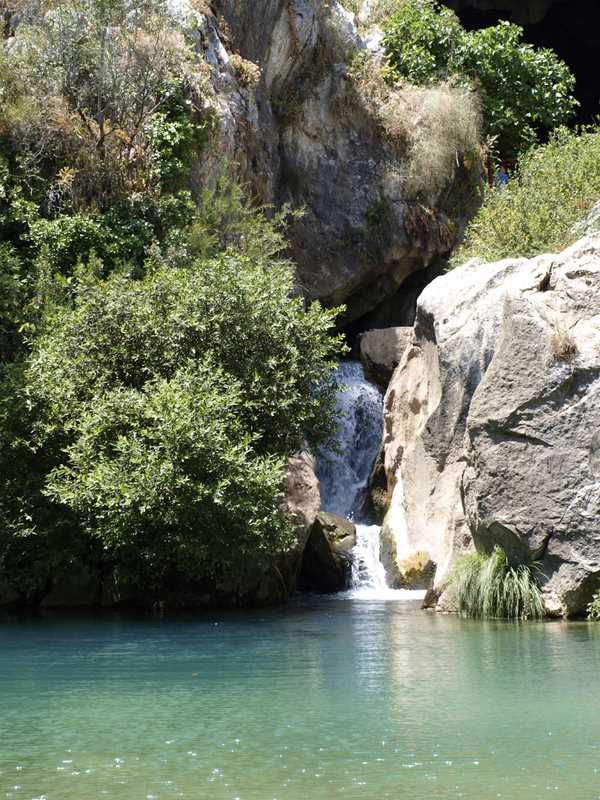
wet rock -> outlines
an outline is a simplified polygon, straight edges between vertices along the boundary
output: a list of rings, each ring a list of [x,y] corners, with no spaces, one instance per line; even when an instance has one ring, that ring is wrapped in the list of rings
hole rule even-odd
[[[385,570],[387,584],[394,589],[427,590],[432,589],[436,569],[436,565],[427,551],[419,550],[414,550],[404,558],[398,558],[397,543],[392,528],[387,524],[382,527],[380,550],[380,558]]]
[[[394,371],[400,362],[403,354],[412,337],[412,328],[404,327],[393,327],[389,328],[368,331],[362,334],[359,341],[361,359],[365,372],[366,377],[374,382],[385,392]]]
[[[305,548],[298,585],[300,590],[326,593],[340,591],[348,587],[352,561],[350,552],[356,543],[356,530],[354,525],[347,520],[327,512],[320,512],[317,516]]]

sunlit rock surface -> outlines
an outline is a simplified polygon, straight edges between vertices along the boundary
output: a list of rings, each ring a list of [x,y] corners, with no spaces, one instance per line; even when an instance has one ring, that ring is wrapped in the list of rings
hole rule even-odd
[[[566,616],[583,612],[600,579],[600,536],[597,523],[600,507],[600,236],[586,237],[560,255],[546,255],[530,260],[508,260],[493,264],[471,262],[435,280],[420,297],[412,343],[395,372],[385,400],[385,462],[392,499],[385,532],[394,539],[399,562],[422,550],[428,552],[437,566],[435,585],[440,591],[455,555],[474,546],[486,551],[499,543],[514,560],[538,561],[548,613]]]
[[[178,15],[186,21],[211,69],[210,96],[205,100],[215,113],[215,131],[211,147],[197,167],[196,179],[199,184],[209,183],[229,164],[259,202],[279,206],[285,203],[304,212],[290,227],[291,253],[297,266],[298,285],[308,298],[317,298],[330,305],[346,303],[345,323],[361,317],[397,292],[407,277],[429,265],[453,246],[458,229],[437,206],[448,186],[424,205],[407,201],[403,187],[404,155],[382,130],[380,124],[357,102],[347,66],[368,45],[358,32],[355,16],[334,0],[271,0],[259,3],[217,0],[211,5],[215,13],[201,13],[179,0]],[[247,83],[231,56],[242,57],[261,69],[257,84]]]

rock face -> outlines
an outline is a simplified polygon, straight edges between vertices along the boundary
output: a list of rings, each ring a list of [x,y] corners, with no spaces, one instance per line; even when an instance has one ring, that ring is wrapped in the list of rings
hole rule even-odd
[[[336,0],[267,0],[259,3],[213,0],[214,13],[199,13],[182,0],[178,14],[192,28],[200,50],[212,68],[212,95],[206,101],[216,115],[216,132],[211,151],[198,167],[197,182],[214,180],[225,164],[236,165],[238,175],[261,203],[303,208],[303,216],[294,221],[290,230],[292,256],[297,264],[299,285],[308,298],[318,298],[328,305],[347,304],[346,323],[360,317],[397,292],[405,279],[449,251],[455,240],[456,228],[438,206],[436,196],[427,198],[427,208],[406,198],[401,177],[406,170],[405,155],[359,102],[346,65],[368,48],[356,29],[355,18]],[[249,71],[240,66],[240,57],[261,73],[258,82],[248,80]],[[437,194],[447,196],[448,184]]]
[[[301,590],[327,593],[340,591],[348,587],[352,560],[350,552],[356,543],[356,530],[354,525],[346,519],[327,512],[320,512],[317,516],[306,544],[298,585]]]
[[[285,504],[285,511],[294,524],[296,535],[296,543],[294,548],[280,560],[278,567],[283,577],[287,595],[295,590],[305,548],[319,511],[321,503],[319,483],[315,473],[315,462],[313,457],[306,451],[289,459],[287,478],[287,488]]]
[[[393,501],[386,519],[386,535],[394,540],[398,562],[425,550],[437,565],[435,583],[439,595],[455,554],[475,547],[487,552],[499,543],[513,561],[539,562],[545,603],[548,613],[568,617],[582,612],[600,583],[600,535],[597,528],[600,496],[600,235],[585,238],[560,255],[487,264],[472,262],[435,280],[419,299],[413,339],[393,377],[385,401],[385,465]]]
[[[360,354],[366,377],[379,385],[382,390],[386,390],[395,369],[401,361],[402,356],[412,337],[412,328],[404,327],[388,328],[368,331],[361,335],[359,340]]]

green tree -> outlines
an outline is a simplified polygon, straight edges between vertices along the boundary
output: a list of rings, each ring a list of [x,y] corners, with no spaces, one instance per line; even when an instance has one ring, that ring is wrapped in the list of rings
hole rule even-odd
[[[502,155],[516,157],[545,134],[569,120],[578,104],[574,96],[575,79],[568,68],[551,50],[536,48],[523,41],[523,29],[516,25],[504,22],[492,27],[472,32],[465,31],[454,13],[443,7],[435,0],[406,0],[386,22],[384,43],[386,48],[389,80],[406,80],[421,85],[447,80],[471,86],[481,96],[486,135],[496,140],[496,147]]]
[[[505,21],[496,26],[472,32],[462,37],[452,55],[451,64],[456,73],[468,76],[481,94],[485,121],[489,135],[497,138],[497,147],[500,153],[511,156],[517,156],[539,140],[541,133],[549,132],[568,121],[574,113],[577,103],[574,97],[575,79],[566,64],[560,60],[552,50],[536,48],[523,41],[523,28]]]
[[[389,77],[394,80],[405,79],[417,85],[425,85],[438,82],[448,77],[452,55],[465,33],[456,14],[435,0],[404,0],[384,24],[384,39]]]
[[[33,414],[32,449],[52,456],[43,491],[57,506],[79,519],[82,530],[116,558],[133,564],[132,553],[143,554],[139,567],[155,577],[171,566],[195,576],[229,575],[284,549],[290,541],[290,529],[281,511],[285,460],[307,439],[314,447],[327,439],[333,427],[334,391],[331,374],[340,341],[330,336],[335,314],[314,304],[305,310],[302,299],[293,295],[293,273],[286,262],[254,260],[231,252],[183,267],[159,265],[140,281],[115,273],[102,280],[85,270],[63,288],[67,302],[51,304],[25,371],[25,391]]]

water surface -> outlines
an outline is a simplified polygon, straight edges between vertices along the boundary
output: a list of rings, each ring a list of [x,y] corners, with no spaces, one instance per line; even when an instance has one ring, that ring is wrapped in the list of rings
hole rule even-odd
[[[548,796],[578,800],[600,797],[600,628],[588,624],[532,623],[521,625],[473,622],[419,611],[417,603],[395,601],[384,603],[328,598],[301,600],[284,609],[238,614],[214,614],[197,618],[59,618],[5,621],[0,626],[0,797],[58,800],[141,800],[183,798],[202,800],[328,800],[332,798],[431,800],[437,798],[535,800]]]

